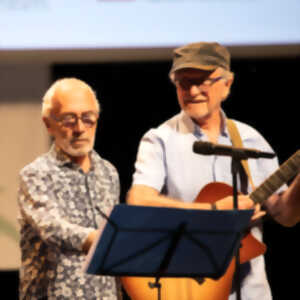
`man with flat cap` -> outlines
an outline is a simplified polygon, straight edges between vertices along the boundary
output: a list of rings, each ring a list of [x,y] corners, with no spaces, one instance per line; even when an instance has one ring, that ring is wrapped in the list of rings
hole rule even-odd
[[[231,158],[227,156],[209,155],[200,155],[193,152],[193,144],[197,141],[203,141],[233,146],[233,138],[226,114],[221,108],[222,102],[226,100],[229,95],[234,76],[230,69],[230,54],[226,48],[217,43],[200,42],[189,44],[174,50],[173,64],[169,75],[176,88],[178,100],[181,112],[165,122],[157,128],[149,130],[141,140],[136,160],[132,186],[128,193],[127,203],[137,205],[142,205],[200,209],[233,209],[232,196],[224,196],[213,204],[194,202],[201,189],[211,182],[222,182],[232,185]],[[272,299],[271,291],[266,276],[263,254],[243,264],[240,269],[241,277],[241,295],[243,300]],[[287,194],[294,194],[290,192],[282,194],[274,194],[263,202],[267,212],[283,225],[292,226],[298,222],[300,213],[299,201],[295,201],[296,196],[287,198]],[[246,172],[238,178],[238,189],[247,194],[262,182],[278,168],[278,158],[269,159],[249,159],[248,164],[252,180],[247,180]],[[265,152],[274,152],[266,140],[252,127],[244,123],[235,120],[231,123],[236,128],[242,142],[243,147],[258,149]],[[258,240],[262,240],[262,235],[260,223],[261,216],[265,214],[247,195],[238,197],[238,209],[247,209],[255,207],[251,232]],[[294,189],[299,191],[299,174],[294,182]],[[237,293],[233,287],[228,299],[235,299]]]

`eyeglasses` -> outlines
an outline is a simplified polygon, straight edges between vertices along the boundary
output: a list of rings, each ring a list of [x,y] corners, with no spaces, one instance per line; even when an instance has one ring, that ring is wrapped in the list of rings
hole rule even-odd
[[[58,117],[51,115],[52,118],[56,121],[60,123],[61,123],[62,126],[69,128],[72,128],[77,125],[79,118],[85,126],[86,128],[90,128],[94,126],[96,123],[98,119],[98,113],[92,112],[85,112],[87,113],[82,113],[82,115],[81,116],[71,113],[64,114]]]
[[[212,78],[197,78],[193,79],[189,78],[175,79],[175,82],[184,90],[189,90],[191,87],[192,86],[196,85],[197,87],[204,86],[209,87],[213,85],[215,83],[223,78],[222,76],[218,76],[220,77]]]

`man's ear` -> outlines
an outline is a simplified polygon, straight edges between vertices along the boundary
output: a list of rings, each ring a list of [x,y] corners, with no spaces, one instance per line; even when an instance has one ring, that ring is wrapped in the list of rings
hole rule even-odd
[[[44,123],[47,129],[48,128],[50,127],[50,123],[47,117],[44,117],[42,118]]]
[[[228,98],[230,93],[231,87],[233,83],[234,79],[234,74],[232,74],[232,77],[228,79],[227,80],[225,84],[227,88],[228,89],[224,89],[223,100],[224,101]]]
[[[42,118],[45,125],[50,136],[51,135],[52,137],[52,129],[50,121],[47,117],[44,117]]]
[[[232,72],[232,76],[227,80],[227,83],[226,83],[229,88],[232,86],[234,79],[234,75]]]

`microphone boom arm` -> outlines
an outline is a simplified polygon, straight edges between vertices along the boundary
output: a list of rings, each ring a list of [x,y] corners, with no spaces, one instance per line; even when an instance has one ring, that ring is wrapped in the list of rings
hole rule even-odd
[[[272,158],[276,156],[276,154],[269,152],[263,152],[255,149],[249,148],[240,148],[224,145],[212,143],[210,142],[196,141],[193,145],[193,152],[198,153],[196,154],[211,155],[218,155],[229,156],[233,157],[237,159],[260,158]]]

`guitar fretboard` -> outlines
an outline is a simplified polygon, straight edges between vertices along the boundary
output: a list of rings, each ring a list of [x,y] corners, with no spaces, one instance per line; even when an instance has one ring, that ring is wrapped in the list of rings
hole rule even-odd
[[[280,168],[269,177],[249,195],[252,200],[256,203],[261,203],[274,193],[278,189],[285,183],[287,182],[300,171],[300,150],[299,150],[293,155],[284,163],[280,166]]]

